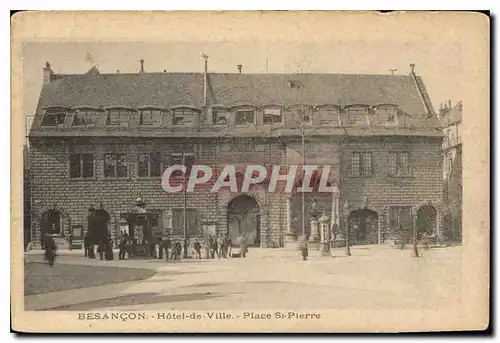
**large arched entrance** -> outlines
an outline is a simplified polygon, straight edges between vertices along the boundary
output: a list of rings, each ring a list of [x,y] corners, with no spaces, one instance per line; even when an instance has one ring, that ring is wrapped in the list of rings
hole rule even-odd
[[[350,213],[349,217],[350,235],[353,244],[374,244],[378,243],[378,214],[374,211],[367,209],[360,209],[354,211]]]
[[[42,233],[47,233],[57,235],[63,234],[62,215],[60,211],[55,209],[50,209],[42,213],[40,223]]]
[[[246,241],[249,246],[253,246],[260,247],[261,240],[260,233],[260,207],[253,197],[245,195],[241,195],[236,197],[228,204],[227,215],[228,234],[232,242],[235,242],[238,237],[241,236],[246,235]]]
[[[88,233],[92,244],[96,244],[107,235],[109,234],[108,229],[108,225],[110,220],[110,216],[108,212],[102,208],[98,209],[91,208],[89,209],[88,222]]]
[[[427,233],[427,235],[432,235],[436,233],[437,215],[437,211],[433,206],[429,205],[424,205],[418,209],[417,214],[417,231],[419,236],[423,234],[423,233]]]

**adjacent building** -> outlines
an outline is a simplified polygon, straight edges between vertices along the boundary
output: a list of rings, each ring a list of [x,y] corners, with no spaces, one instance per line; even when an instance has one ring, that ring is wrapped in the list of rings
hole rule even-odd
[[[386,243],[411,230],[414,218],[419,231],[442,235],[443,166],[442,149],[443,133],[422,80],[415,72],[413,64],[409,75],[283,74],[244,74],[240,65],[237,73],[208,73],[207,62],[203,73],[146,72],[141,60],[141,70],[136,73],[103,74],[95,67],[81,75],[56,74],[48,63],[43,70],[44,82],[30,134],[30,156],[32,237],[36,245],[43,230],[59,235],[79,237],[88,229],[89,209],[101,214],[109,233],[114,237],[127,228],[126,215],[139,197],[146,202],[147,210],[156,214],[153,226],[155,234],[182,238],[185,222],[188,238],[201,237],[207,232],[226,233],[233,237],[246,232],[251,245],[263,247],[282,247],[285,240],[310,231],[310,205],[315,200],[317,207],[339,225],[347,218],[351,229],[351,242],[359,244]],[[217,169],[233,163],[240,176],[247,164],[281,165],[304,164],[331,165],[330,181],[339,186],[339,192],[325,196],[307,195],[303,211],[301,194],[269,193],[264,185],[255,185],[246,193],[224,191],[213,193],[202,187],[194,193],[166,193],[161,186],[161,176],[166,167],[176,164],[205,164]],[[304,212],[306,226],[301,227]]]
[[[444,183],[443,187],[444,216],[444,231],[449,238],[453,241],[458,242],[462,242],[462,112],[463,106],[461,101],[454,106],[449,102],[441,106],[439,116],[443,130],[444,137],[443,144],[443,150],[444,162],[443,175]]]

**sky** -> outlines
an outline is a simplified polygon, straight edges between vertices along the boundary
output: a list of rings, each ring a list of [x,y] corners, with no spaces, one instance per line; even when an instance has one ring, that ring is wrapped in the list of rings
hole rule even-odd
[[[42,69],[48,60],[55,73],[70,74],[86,73],[93,65],[97,66],[101,73],[129,73],[138,72],[140,68],[140,59],[144,59],[145,72],[203,72],[203,62],[202,53],[209,55],[208,68],[210,72],[237,72],[237,64],[243,64],[243,73],[266,73],[266,59],[268,73],[293,73],[301,71],[307,73],[391,74],[390,69],[396,69],[395,74],[408,74],[410,70],[410,63],[416,63],[416,74],[422,76],[434,107],[438,110],[440,103],[449,100],[454,104],[462,99],[460,83],[461,75],[464,71],[462,63],[462,46],[458,40],[454,41],[412,40],[386,38],[382,40],[333,40],[300,42],[291,40],[267,41],[263,40],[206,42],[126,42],[122,43],[66,42],[23,43],[23,112],[28,118],[34,114],[42,85]]]

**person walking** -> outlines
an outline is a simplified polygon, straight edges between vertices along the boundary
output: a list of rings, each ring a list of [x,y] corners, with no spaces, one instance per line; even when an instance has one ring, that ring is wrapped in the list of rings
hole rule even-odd
[[[84,236],[84,249],[85,257],[91,258],[90,257],[90,237],[87,231]]]
[[[215,259],[215,255],[217,251],[217,242],[215,238],[214,237],[210,237],[210,243],[211,255],[211,259]]]
[[[56,246],[54,238],[50,234],[46,233],[45,233],[42,238],[43,240],[45,253],[45,257],[47,260],[50,267],[52,267],[55,261],[56,251]]]
[[[218,239],[217,240],[217,254],[219,260],[223,255],[224,244],[223,240],[222,235],[219,235]]]
[[[158,252],[157,257],[159,259],[163,259],[163,251],[162,238],[163,237],[159,236],[157,238],[157,248]]]
[[[109,261],[114,259],[113,248],[113,241],[110,236],[107,236],[105,242],[105,259]]]
[[[304,261],[307,260],[308,255],[307,238],[304,234],[303,236],[300,236],[298,242],[299,240],[299,249],[301,253],[302,258]]]

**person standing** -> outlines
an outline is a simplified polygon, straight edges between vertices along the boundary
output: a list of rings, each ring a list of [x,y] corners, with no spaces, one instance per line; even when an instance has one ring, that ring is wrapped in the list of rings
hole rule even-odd
[[[87,231],[84,236],[84,243],[85,257],[86,257],[90,258],[90,237]]]
[[[158,236],[157,239],[157,247],[158,251],[157,258],[159,259],[163,259],[163,252],[162,237]]]
[[[119,247],[119,260],[123,260],[125,259],[126,247],[128,239],[128,237],[125,232],[124,234],[122,231],[122,234],[120,238]]]
[[[169,250],[170,250],[172,246],[172,242],[170,238],[170,237],[167,236],[165,240],[162,240],[162,244],[165,252],[165,258],[167,262],[169,259]],[[171,257],[173,260],[173,256]],[[172,254],[173,255],[173,251]]]
[[[224,244],[223,240],[222,235],[219,235],[218,239],[217,240],[217,254],[219,260],[223,255]]]
[[[210,245],[211,255],[211,259],[215,259],[215,255],[217,251],[217,242],[215,238],[214,237],[210,237]]]
[[[208,260],[210,257],[210,250],[211,246],[210,245],[210,241],[209,237],[205,237],[204,241],[205,257]]]
[[[308,255],[307,238],[304,234],[303,236],[300,236],[298,242],[299,240],[299,250],[301,251],[301,255],[303,260],[307,260]]]
[[[113,240],[110,238],[112,237],[107,236],[105,242],[105,259],[109,261],[114,259],[113,248]]]
[[[201,245],[198,241],[198,239],[195,239],[194,244],[194,249],[196,253],[198,259],[201,259]]]

